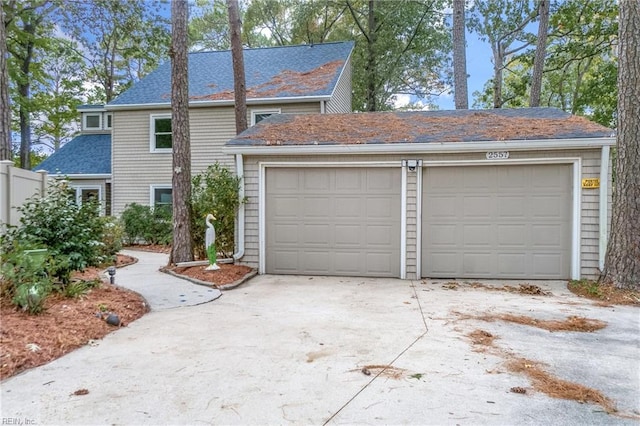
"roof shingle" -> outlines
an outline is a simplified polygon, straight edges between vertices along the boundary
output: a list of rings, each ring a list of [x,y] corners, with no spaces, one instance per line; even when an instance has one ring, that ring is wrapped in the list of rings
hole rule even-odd
[[[244,50],[244,58],[247,94],[247,99],[270,98],[330,96],[354,46],[353,42],[337,42],[324,44],[287,46]],[[225,100],[233,101],[233,71],[230,51],[189,53],[189,94],[191,102]],[[108,105],[170,104],[171,88],[171,66],[169,60],[115,99]]]
[[[466,110],[336,114],[274,115],[252,127],[226,144],[230,146],[311,145],[328,145],[464,142],[481,141],[529,140],[590,138],[611,137],[614,131],[582,117],[575,116],[554,108],[524,108],[518,109]]]
[[[79,135],[64,145],[58,151],[54,153],[35,168],[37,170],[45,170],[51,174],[75,175],[82,174],[111,174],[111,134],[88,134],[86,135]]]

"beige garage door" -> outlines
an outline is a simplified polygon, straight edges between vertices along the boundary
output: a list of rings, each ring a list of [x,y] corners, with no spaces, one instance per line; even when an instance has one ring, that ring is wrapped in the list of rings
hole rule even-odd
[[[389,277],[398,277],[400,273],[400,205],[401,181],[400,168],[266,168],[266,272],[274,274],[302,274]]]
[[[506,166],[428,167],[424,169],[423,179],[422,258],[422,276],[427,277],[452,278],[504,278],[565,279],[570,277],[570,265],[572,192],[571,188],[572,170],[570,165],[520,165]]]

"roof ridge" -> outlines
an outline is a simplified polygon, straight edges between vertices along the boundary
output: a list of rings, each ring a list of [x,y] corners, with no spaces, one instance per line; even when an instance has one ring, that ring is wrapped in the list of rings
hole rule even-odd
[[[274,49],[290,48],[301,47],[307,47],[320,46],[341,44],[354,43],[354,40],[346,40],[342,41],[336,41],[317,43],[306,43],[286,45],[282,45],[259,47],[243,47],[243,51],[267,50]],[[206,50],[191,52],[189,52],[189,55],[197,54],[201,54],[222,53],[231,52],[231,49],[226,49],[222,50]]]

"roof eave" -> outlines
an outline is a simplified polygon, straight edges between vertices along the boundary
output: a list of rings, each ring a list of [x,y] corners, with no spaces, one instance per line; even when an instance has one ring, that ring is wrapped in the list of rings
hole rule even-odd
[[[111,173],[101,174],[97,173],[91,174],[77,174],[53,173],[48,173],[49,177],[59,178],[66,177],[70,179],[107,179],[111,178]]]
[[[536,150],[554,150],[569,149],[592,148],[604,146],[612,146],[616,144],[616,137],[600,137],[595,138],[525,140],[485,141],[457,142],[402,143],[394,144],[387,143],[373,144],[308,145],[265,146],[233,145],[227,145],[223,147],[223,152],[227,154],[260,155],[287,155],[292,154],[296,155],[325,154],[387,154],[410,153],[416,154],[425,153],[452,153],[506,150],[513,151]]]
[[[314,96],[279,97],[267,98],[255,98],[247,99],[247,105],[280,104],[291,103],[316,102],[325,101],[331,99],[331,95],[318,95]],[[169,101],[164,103],[125,104],[107,105],[106,107],[108,111],[125,110],[163,109],[172,107]],[[225,106],[234,106],[234,100],[212,100],[207,101],[189,101],[189,108]]]

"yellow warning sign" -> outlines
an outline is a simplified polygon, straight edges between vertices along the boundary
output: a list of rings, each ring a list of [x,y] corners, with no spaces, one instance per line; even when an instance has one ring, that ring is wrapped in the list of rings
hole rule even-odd
[[[598,178],[585,178],[583,179],[582,180],[582,188],[599,188],[600,186],[600,179]]]

